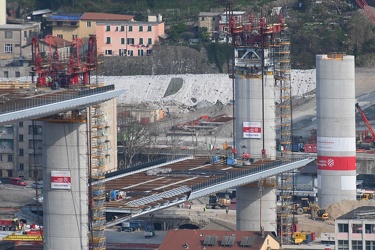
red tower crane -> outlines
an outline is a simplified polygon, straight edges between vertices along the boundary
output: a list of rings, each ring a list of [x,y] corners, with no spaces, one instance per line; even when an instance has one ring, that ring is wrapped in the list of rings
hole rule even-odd
[[[365,14],[374,25],[375,25],[375,11],[371,8],[373,7],[369,6],[366,0],[356,0],[357,3],[362,10],[363,8],[363,10]]]
[[[39,39],[35,37],[33,38],[32,39],[32,60],[34,65],[33,70],[37,75],[38,73],[37,82],[37,87],[45,87],[46,85],[46,77],[49,70],[49,65],[45,65],[43,64],[43,60],[39,50]]]
[[[366,136],[365,141],[371,143],[369,142],[374,142],[375,140],[375,132],[368,120],[366,116],[361,108],[357,102],[355,105],[362,118],[362,119],[366,125],[370,132],[372,136],[371,138],[370,138]]]

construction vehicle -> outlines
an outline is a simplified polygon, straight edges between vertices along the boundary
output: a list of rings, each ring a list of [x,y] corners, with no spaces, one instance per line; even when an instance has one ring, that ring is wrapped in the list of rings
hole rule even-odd
[[[373,193],[357,193],[357,200],[369,200],[373,199]]]
[[[328,214],[325,209],[317,209],[319,210],[312,209],[311,212],[311,218],[315,220],[316,219],[325,220],[329,219]]]
[[[220,195],[214,194],[209,196],[209,203],[205,205],[207,209],[213,208],[211,209],[221,208],[221,209],[229,207],[230,203],[231,205],[231,200],[229,194],[230,193],[223,193],[223,195],[218,196]]]
[[[294,244],[298,244],[298,245],[303,243],[307,243],[307,244],[314,240],[315,240],[315,232],[305,232],[301,231],[303,232],[294,232],[293,235],[293,240]]]
[[[309,198],[301,198],[301,203],[297,204],[294,204],[292,208],[295,213],[299,215],[300,215],[304,213],[308,213],[310,214],[312,219],[316,219],[327,220],[328,218],[328,214],[324,209],[320,209],[318,205],[310,202]]]
[[[301,198],[301,203],[293,205],[293,212],[294,212],[299,215],[300,215],[304,213],[311,213],[312,210],[318,211],[320,209],[318,205],[310,202],[309,198]]]
[[[362,118],[363,121],[370,132],[371,133],[371,137],[370,135],[365,136],[364,140],[357,140],[357,148],[368,149],[373,148],[374,146],[375,136],[375,132],[368,120],[365,114],[357,102],[355,105],[355,106],[357,110],[360,114]]]
[[[17,219],[0,219],[0,231],[14,231],[18,230],[19,222],[19,220]]]

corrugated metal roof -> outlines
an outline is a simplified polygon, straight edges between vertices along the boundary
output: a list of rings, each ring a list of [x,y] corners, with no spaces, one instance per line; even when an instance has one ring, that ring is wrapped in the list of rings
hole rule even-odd
[[[198,14],[199,17],[204,16],[211,17],[218,16],[222,14],[222,12],[201,12]]]
[[[115,14],[103,13],[89,12],[85,12],[81,17],[80,19],[83,20],[105,21],[129,21],[134,19],[134,16],[129,15]]]
[[[23,24],[8,24],[0,25],[0,29],[3,30],[20,30],[32,28],[38,26],[38,24],[34,23],[36,24],[30,23],[27,23]]]
[[[81,13],[63,13],[59,14],[54,14],[48,17],[47,16],[47,21],[79,21],[82,15]]]
[[[37,15],[48,14],[46,13],[51,13],[53,12],[49,9],[44,9],[40,10],[34,11],[32,13],[33,16]]]

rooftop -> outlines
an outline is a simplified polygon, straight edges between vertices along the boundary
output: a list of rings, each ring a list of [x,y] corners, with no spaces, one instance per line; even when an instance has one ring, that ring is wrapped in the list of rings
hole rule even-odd
[[[337,218],[337,220],[341,220],[360,219],[370,219],[375,220],[375,207],[373,206],[363,206],[355,209]]]
[[[62,13],[58,14],[52,14],[51,16],[47,17],[47,21],[79,21],[82,15],[81,13]]]
[[[262,236],[260,232],[240,231],[200,230],[169,230],[159,249],[161,250],[184,249],[224,249],[228,248],[233,249],[261,249],[269,235],[273,239],[275,244],[279,243],[273,235],[266,232]]]
[[[82,20],[86,20],[105,21],[129,21],[134,19],[134,16],[130,15],[115,14],[103,13],[89,12],[85,12],[81,17],[80,19]]]
[[[21,24],[6,24],[0,25],[0,30],[20,30],[33,28],[39,25],[40,24],[36,23],[28,22],[29,23]]]

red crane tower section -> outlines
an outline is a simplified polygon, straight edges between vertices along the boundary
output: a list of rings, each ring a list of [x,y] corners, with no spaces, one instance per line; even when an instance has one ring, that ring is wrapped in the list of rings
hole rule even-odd
[[[362,119],[366,125],[370,132],[372,136],[371,140],[369,137],[364,139],[369,140],[371,141],[365,141],[368,142],[374,142],[375,138],[375,132],[368,120],[365,114],[357,102],[355,105],[362,118]]]
[[[47,87],[56,88],[63,87],[68,88],[76,86],[85,86],[90,84],[90,72],[96,70],[97,66],[96,36],[90,36],[86,50],[85,49],[85,45],[83,40],[79,38],[75,38],[71,43],[69,51],[67,50],[61,50],[59,53],[59,48],[63,47],[62,39],[48,34],[42,41],[49,46],[48,51],[40,52],[40,43],[38,38],[32,38],[32,45],[33,70],[37,76],[36,87]]]
[[[374,25],[375,25],[375,11],[371,8],[373,7],[369,6],[366,0],[356,0],[357,3],[362,10],[363,8],[363,10],[365,14]]]

